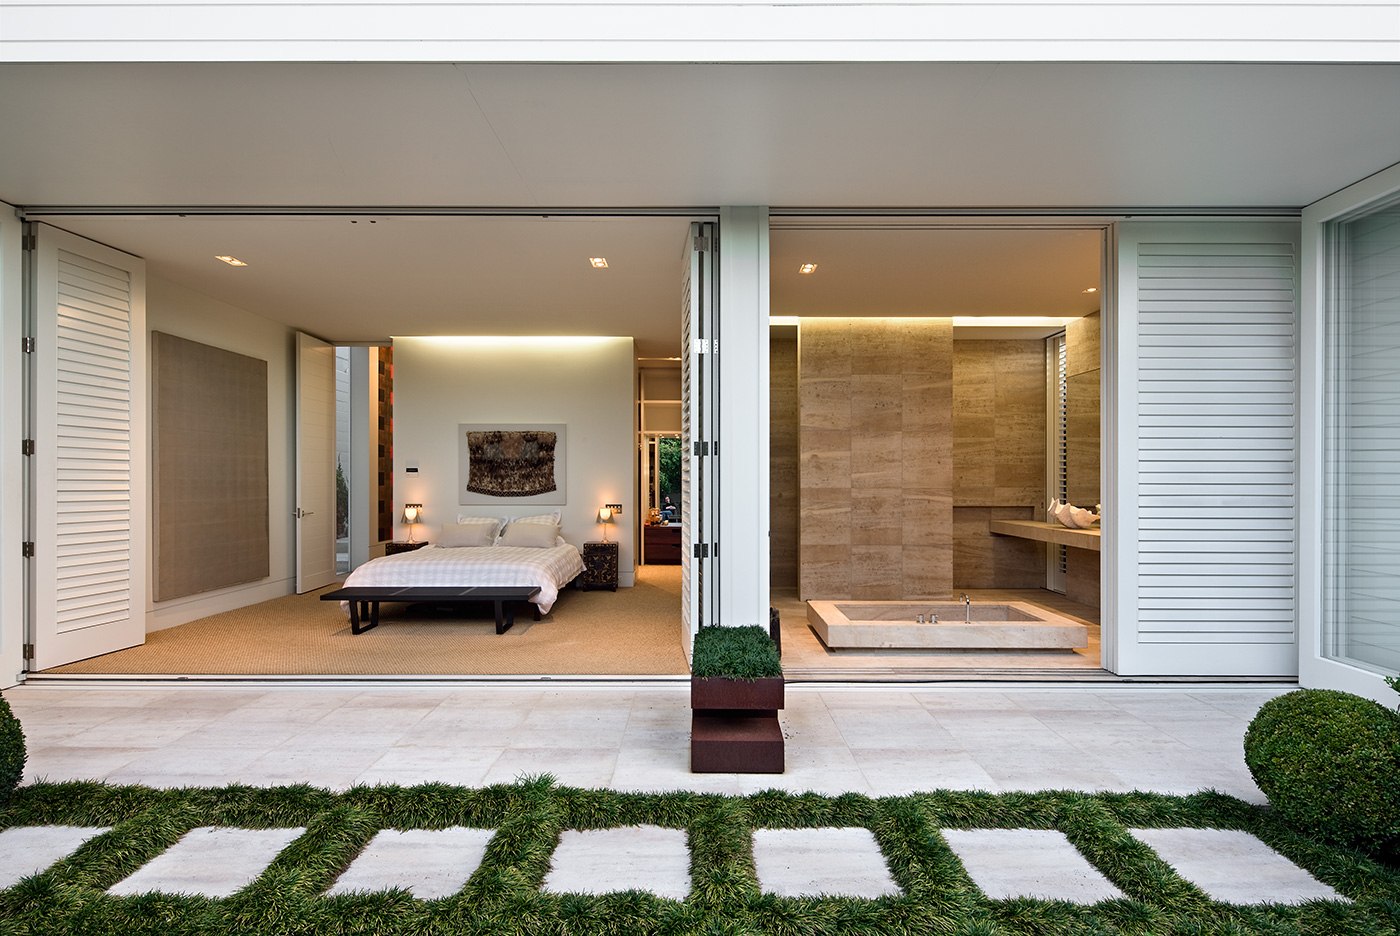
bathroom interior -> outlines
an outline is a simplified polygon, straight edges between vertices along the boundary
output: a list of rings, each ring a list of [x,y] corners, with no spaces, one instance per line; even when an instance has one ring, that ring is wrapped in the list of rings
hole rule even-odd
[[[1104,678],[1099,651],[1099,523],[1075,530],[1046,516],[1052,499],[1094,511],[1100,502],[1100,384],[1099,295],[1102,233],[1089,227],[1026,230],[937,224],[854,227],[803,222],[772,231],[772,323],[770,327],[771,597],[782,618],[784,663],[790,679],[965,679]]]

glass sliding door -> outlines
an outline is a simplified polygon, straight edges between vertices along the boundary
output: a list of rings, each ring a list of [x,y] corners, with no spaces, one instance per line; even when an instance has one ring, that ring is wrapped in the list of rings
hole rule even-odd
[[[1323,608],[1321,650],[1323,657],[1381,674],[1400,672],[1400,198],[1391,198],[1324,225],[1326,348],[1324,396],[1323,533]]]

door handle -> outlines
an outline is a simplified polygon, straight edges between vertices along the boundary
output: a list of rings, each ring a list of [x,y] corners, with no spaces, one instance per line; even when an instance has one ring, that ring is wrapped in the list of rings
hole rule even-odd
[[[314,514],[314,511],[306,511],[299,507],[294,510],[293,514],[294,518],[300,519]]]

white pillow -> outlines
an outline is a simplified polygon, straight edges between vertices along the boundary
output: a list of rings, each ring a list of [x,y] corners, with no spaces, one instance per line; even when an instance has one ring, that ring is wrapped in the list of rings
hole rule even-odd
[[[451,525],[443,525],[435,546],[444,548],[484,547],[493,545],[496,539],[496,526],[492,523],[462,523]]]
[[[556,510],[550,513],[515,518],[509,522],[513,523],[546,524],[560,525],[561,521],[561,510]]]
[[[476,516],[463,515],[459,514],[457,521],[458,524],[494,524],[494,528],[497,533],[505,526],[507,522],[506,518],[500,517]]]
[[[511,546],[537,548],[547,548],[555,545],[560,530],[557,524],[523,523],[518,521],[509,525],[503,533],[499,541],[499,546]]]

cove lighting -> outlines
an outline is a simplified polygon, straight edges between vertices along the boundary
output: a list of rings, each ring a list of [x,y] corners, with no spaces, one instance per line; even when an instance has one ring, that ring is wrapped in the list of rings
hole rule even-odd
[[[769,325],[782,325],[795,326],[800,324],[800,318],[796,316],[769,316]]]
[[[215,259],[222,261],[232,266],[239,267],[247,266],[247,263],[235,257],[227,255],[216,255]]]
[[[1063,327],[1079,317],[1012,316],[953,316],[953,327]]]
[[[605,257],[593,257],[589,259],[590,264],[595,268],[608,268],[608,263]]]
[[[817,263],[803,263],[800,268],[800,273],[805,274],[810,274],[814,272],[817,267]]]

